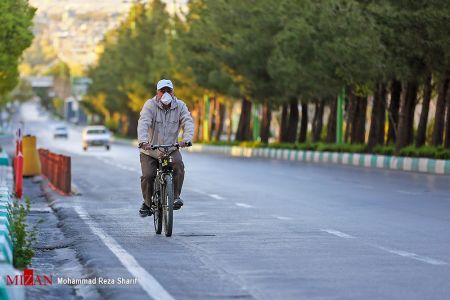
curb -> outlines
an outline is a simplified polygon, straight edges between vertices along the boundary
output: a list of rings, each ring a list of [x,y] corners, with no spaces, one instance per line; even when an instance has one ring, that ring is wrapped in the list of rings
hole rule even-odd
[[[13,243],[10,234],[10,226],[8,205],[12,204],[12,198],[10,192],[12,189],[12,167],[8,165],[4,165],[0,163],[0,299],[9,300],[20,300],[25,299],[25,291],[23,286],[8,286],[5,280],[8,275],[12,277],[22,274],[12,266],[13,260]],[[9,159],[6,155],[6,159],[9,164]],[[0,162],[2,161],[3,157],[0,158]]]
[[[412,172],[418,172],[445,175],[450,175],[450,160],[443,160],[424,158],[416,158],[406,157],[388,156],[373,154],[347,153],[327,152],[309,151],[285,149],[263,148],[248,148],[236,146],[218,146],[195,144],[191,147],[187,148],[187,152],[199,152],[228,155],[228,156],[252,158],[252,157],[307,162],[340,164],[360,167],[385,169]]]
[[[0,155],[0,166],[9,166],[10,164],[9,156],[7,154],[4,150],[1,150]]]

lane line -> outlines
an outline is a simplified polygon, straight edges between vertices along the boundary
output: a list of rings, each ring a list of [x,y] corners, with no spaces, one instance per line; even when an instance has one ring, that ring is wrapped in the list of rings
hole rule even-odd
[[[236,206],[247,208],[253,208],[253,206],[243,203],[235,203]]]
[[[104,232],[83,208],[79,206],[75,206],[74,209],[80,217],[89,227],[93,233],[99,237],[102,241],[119,260],[128,271],[134,276],[138,278],[138,282],[144,291],[153,299],[174,300],[173,296],[169,294],[155,278],[150,274],[137,262],[135,258],[131,255],[123,248],[110,236]]]
[[[332,235],[338,236],[338,237],[350,239],[351,238],[355,238],[355,237],[345,233],[341,232],[337,230],[329,229],[321,229],[321,231],[326,232]]]
[[[290,217],[281,216],[277,215],[273,215],[271,216],[277,219],[287,221],[292,220],[292,218]]]
[[[401,250],[397,250],[377,245],[369,244],[365,244],[372,247],[394,254],[398,255],[402,257],[408,258],[423,262],[428,264],[435,265],[448,265],[449,263],[444,261],[425,256],[422,256],[414,253]],[[345,233],[336,230],[330,229],[321,229],[321,231],[343,238],[348,238],[346,239],[354,238],[356,238],[355,237]]]
[[[226,199],[220,196],[221,195],[214,194],[210,194],[209,196],[215,199],[219,200],[223,200]]]
[[[419,193],[415,192],[401,190],[397,190],[398,193],[409,195],[419,195]]]
[[[356,185],[361,188],[368,189],[374,189],[372,186],[361,184]]]
[[[428,264],[435,265],[448,265],[448,263],[447,262],[428,257],[405,251],[399,250],[391,249],[381,246],[375,245],[375,247],[381,250],[404,257],[424,262]]]
[[[205,195],[207,195],[209,194],[205,192],[200,190],[191,188],[187,188],[187,190],[189,190],[193,192]]]

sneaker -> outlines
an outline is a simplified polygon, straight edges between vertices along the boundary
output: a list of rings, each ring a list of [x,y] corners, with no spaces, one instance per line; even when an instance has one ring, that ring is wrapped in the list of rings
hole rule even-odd
[[[174,210],[176,210],[180,209],[183,205],[183,201],[179,198],[178,198],[176,199],[175,199],[173,207]]]
[[[139,213],[142,218],[153,215],[151,210],[144,202],[139,210]]]

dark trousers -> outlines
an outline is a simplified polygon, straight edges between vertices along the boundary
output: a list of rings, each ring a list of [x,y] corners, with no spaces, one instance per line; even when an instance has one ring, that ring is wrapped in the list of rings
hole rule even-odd
[[[152,197],[158,164],[158,160],[148,155],[140,153],[140,160],[142,173],[141,180],[141,185],[142,193],[144,200],[145,204],[150,207],[151,205],[151,197]],[[181,154],[177,149],[171,155],[173,159],[174,169],[174,193],[175,199],[180,196],[183,183],[184,179],[184,165]]]

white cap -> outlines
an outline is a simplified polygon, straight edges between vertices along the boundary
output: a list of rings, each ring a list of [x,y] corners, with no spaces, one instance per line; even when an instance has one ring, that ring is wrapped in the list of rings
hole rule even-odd
[[[173,89],[173,85],[171,81],[172,80],[163,79],[161,80],[157,83],[157,90],[159,90],[164,87],[168,87],[172,89]]]

